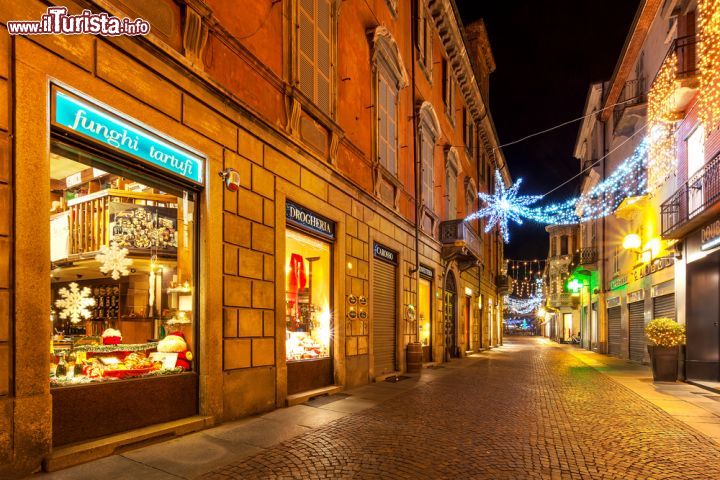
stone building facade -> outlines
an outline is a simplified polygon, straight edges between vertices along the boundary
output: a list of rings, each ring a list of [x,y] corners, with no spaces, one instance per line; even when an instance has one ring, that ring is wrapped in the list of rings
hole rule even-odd
[[[130,443],[128,432],[143,427],[143,438],[183,433],[365,383],[406,370],[406,345],[420,341],[426,362],[437,362],[501,344],[501,302],[496,285],[503,263],[501,238],[461,219],[478,207],[477,192],[491,190],[495,168],[510,182],[487,105],[488,78],[495,66],[482,22],[463,28],[453,1],[375,1],[296,0],[244,2],[242,13],[231,2],[192,0],[151,2],[101,0],[65,3],[72,15],[84,9],[150,21],[152,32],[143,38],[8,34],[7,21],[40,19],[48,7],[43,2],[8,2],[0,13],[0,95],[8,101],[0,103],[0,440],[0,477],[22,476],[41,467],[52,470],[107,454]],[[71,417],[90,395],[102,415],[113,419],[117,407],[96,385],[49,387],[46,358],[57,340],[47,319],[55,289],[46,279],[56,274],[49,209],[57,179],[50,177],[57,142],[73,148],[103,176],[97,165],[160,185],[158,196],[177,188],[177,202],[190,216],[195,253],[187,261],[195,283],[171,291],[191,292],[193,324],[188,331],[194,366],[176,377],[135,379],[108,383],[137,404],[139,415],[91,424]],[[59,124],[57,101],[63,94],[119,124],[142,130],[147,138],[159,138],[196,159],[203,176],[189,182],[157,163],[135,161],[113,145],[102,144]],[[304,288],[289,284],[299,265],[312,287],[312,258],[289,264],[296,242],[322,252],[315,271],[323,301],[308,324],[326,321],[328,344],[306,349],[311,369],[289,359],[296,333],[288,325],[307,313],[298,307]],[[161,414],[148,403],[179,398],[183,408]],[[84,450],[85,442],[102,436],[102,446]],[[98,210],[90,210],[86,221],[98,221]]]

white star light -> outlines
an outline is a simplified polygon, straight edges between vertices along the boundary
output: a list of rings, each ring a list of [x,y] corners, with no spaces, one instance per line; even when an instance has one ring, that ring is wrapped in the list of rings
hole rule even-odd
[[[95,298],[90,298],[91,290],[87,286],[80,289],[77,283],[73,282],[69,284],[69,289],[64,287],[59,289],[58,293],[62,298],[56,300],[55,306],[61,310],[59,314],[59,319],[65,319],[70,318],[71,323],[79,323],[82,318],[89,318],[93,315],[88,308],[95,305]]]
[[[95,260],[101,263],[100,270],[103,274],[111,273],[111,277],[115,280],[119,280],[120,276],[126,276],[130,273],[128,269],[133,263],[132,259],[126,258],[129,252],[127,248],[120,248],[116,242],[112,242],[110,246],[104,245],[101,247],[100,252],[96,255]]]
[[[487,223],[484,231],[487,233],[497,224],[505,243],[509,243],[509,237],[508,222],[511,220],[519,224],[523,224],[522,217],[527,217],[532,218],[528,206],[542,198],[542,196],[518,196],[518,189],[523,179],[518,179],[510,188],[506,188],[503,180],[500,171],[496,169],[495,176],[495,194],[478,193],[478,195],[481,201],[486,205],[478,211],[465,218],[465,221],[469,221],[487,217]]]

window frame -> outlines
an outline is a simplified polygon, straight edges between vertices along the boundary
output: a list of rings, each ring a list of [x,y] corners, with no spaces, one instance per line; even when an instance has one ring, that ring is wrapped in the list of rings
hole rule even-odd
[[[292,80],[296,91],[319,112],[332,120],[336,119],[337,97],[337,16],[338,11],[337,0],[294,0],[293,7],[292,37],[293,41],[292,63]],[[304,9],[300,6],[303,1],[311,1],[313,5],[313,11],[317,12],[318,2],[327,1],[328,5],[329,24],[328,35],[328,62],[329,66],[328,81],[328,107],[327,111],[318,103],[318,91],[316,78],[319,67],[316,58],[318,49],[317,37],[318,33],[317,14],[313,18],[313,53],[315,57],[313,61],[313,97],[309,96],[303,89],[301,82],[301,57],[302,53],[301,46],[301,16]]]

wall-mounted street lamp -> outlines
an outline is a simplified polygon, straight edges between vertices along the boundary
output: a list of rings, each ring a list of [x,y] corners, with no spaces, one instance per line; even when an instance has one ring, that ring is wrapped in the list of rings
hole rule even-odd
[[[629,234],[624,237],[623,242],[623,248],[627,250],[638,250],[641,245],[641,239],[639,235],[632,233],[634,234]]]

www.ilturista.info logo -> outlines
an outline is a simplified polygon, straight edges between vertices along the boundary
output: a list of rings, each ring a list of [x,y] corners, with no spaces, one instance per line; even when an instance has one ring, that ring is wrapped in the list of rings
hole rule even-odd
[[[61,34],[69,35],[88,34],[107,36],[130,36],[147,35],[150,31],[150,23],[140,18],[135,19],[121,18],[102,13],[95,14],[88,10],[83,10],[79,15],[69,15],[67,7],[49,7],[46,13],[38,21],[7,21],[8,32],[12,35],[38,35]]]

